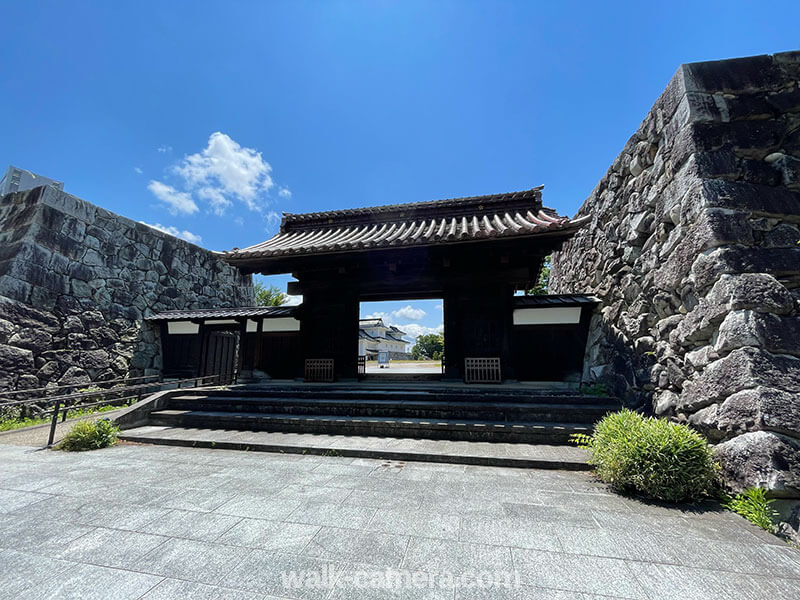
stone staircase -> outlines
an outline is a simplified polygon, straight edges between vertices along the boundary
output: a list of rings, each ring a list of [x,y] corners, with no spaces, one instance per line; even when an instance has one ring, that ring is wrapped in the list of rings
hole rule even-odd
[[[583,395],[569,392],[522,389],[503,386],[453,387],[414,385],[347,386],[322,384],[308,385],[286,383],[282,386],[256,388],[244,386],[217,390],[175,390],[165,397],[149,413],[147,425],[181,429],[258,431],[459,441],[566,445],[572,433],[590,433],[594,423],[607,413],[619,409],[619,402],[613,398]]]

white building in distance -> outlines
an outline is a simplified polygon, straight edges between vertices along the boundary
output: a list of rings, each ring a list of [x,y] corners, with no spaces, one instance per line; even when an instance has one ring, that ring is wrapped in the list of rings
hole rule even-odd
[[[370,319],[359,319],[359,355],[365,355],[370,359],[377,357],[378,352],[389,352],[389,358],[399,359],[409,358],[407,342],[401,338],[407,334],[394,326],[387,326],[379,317]]]
[[[52,179],[35,174],[29,171],[12,166],[10,166],[0,181],[0,196],[15,192],[30,190],[39,187],[49,185],[59,190],[63,190],[64,183]]]

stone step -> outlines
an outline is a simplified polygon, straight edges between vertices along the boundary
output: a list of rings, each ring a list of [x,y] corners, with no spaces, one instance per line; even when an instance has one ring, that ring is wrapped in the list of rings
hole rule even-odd
[[[500,402],[549,403],[592,404],[619,403],[616,398],[606,396],[586,395],[567,392],[485,389],[470,390],[462,388],[452,389],[441,388],[432,390],[400,388],[362,388],[358,387],[340,388],[303,386],[305,387],[286,387],[246,389],[236,388],[225,390],[195,390],[174,396],[181,399],[224,398],[297,398],[360,400],[422,400],[446,402]]]
[[[360,379],[367,383],[385,383],[390,382],[394,383],[413,382],[436,382],[441,380],[442,376],[441,370],[436,370],[431,373],[392,373],[390,368],[377,373],[368,373]]]
[[[520,422],[483,421],[463,419],[437,419],[344,416],[334,415],[307,415],[303,416],[282,414],[212,411],[201,411],[167,409],[150,412],[150,424],[183,427],[267,431],[287,431],[338,434],[497,442],[513,442],[567,444],[573,433],[589,433],[593,430],[590,424],[524,421]]]
[[[407,399],[346,399],[288,398],[224,397],[210,396],[205,398],[182,395],[168,399],[168,409],[199,411],[289,414],[296,415],[320,415],[444,419],[483,419],[495,421],[558,421],[584,423],[594,423],[608,413],[618,409],[618,404],[609,402],[593,404],[574,404],[563,402],[539,403],[517,402],[474,402]]]
[[[130,442],[221,449],[356,457],[403,461],[417,461],[474,465],[545,469],[588,470],[585,451],[573,446],[493,442],[448,441],[427,439],[332,435],[325,434],[230,430],[210,428],[185,428],[165,426],[143,426],[121,432],[120,439]]]

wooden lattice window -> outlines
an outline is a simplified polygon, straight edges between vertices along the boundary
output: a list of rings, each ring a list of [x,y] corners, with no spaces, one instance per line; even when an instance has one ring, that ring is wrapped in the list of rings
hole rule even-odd
[[[304,373],[305,381],[312,382],[334,382],[334,359],[305,359],[305,371]]]
[[[501,383],[501,369],[499,357],[489,357],[487,358],[465,358],[465,362],[464,379],[466,383]]]

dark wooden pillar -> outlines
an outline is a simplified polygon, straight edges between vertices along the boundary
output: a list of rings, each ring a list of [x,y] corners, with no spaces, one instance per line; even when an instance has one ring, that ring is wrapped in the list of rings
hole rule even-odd
[[[463,367],[464,357],[461,339],[461,305],[459,301],[459,293],[455,290],[449,289],[444,292],[443,303],[444,345],[445,370],[443,380],[458,381],[463,380]]]
[[[264,318],[260,316],[257,321],[256,333],[252,334],[253,344],[253,369],[265,371],[263,355],[263,324]]]
[[[304,291],[303,306],[301,317],[301,360],[304,365],[305,358],[333,358],[337,380],[357,380],[358,330],[359,302],[356,294],[331,286],[331,290],[321,291]]]
[[[499,357],[501,361],[502,376],[504,380],[515,380],[515,375],[512,348],[513,318],[513,291],[510,286],[492,285],[482,289],[471,287],[454,288],[446,290],[444,301],[445,350],[446,364],[445,380],[463,380],[464,357]]]
[[[514,290],[513,286],[504,286],[500,291],[500,297],[498,303],[500,313],[499,316],[501,320],[500,328],[501,334],[501,340],[500,353],[503,377],[503,381],[516,381],[517,377],[516,373],[513,340],[513,312],[514,304],[513,300]]]

